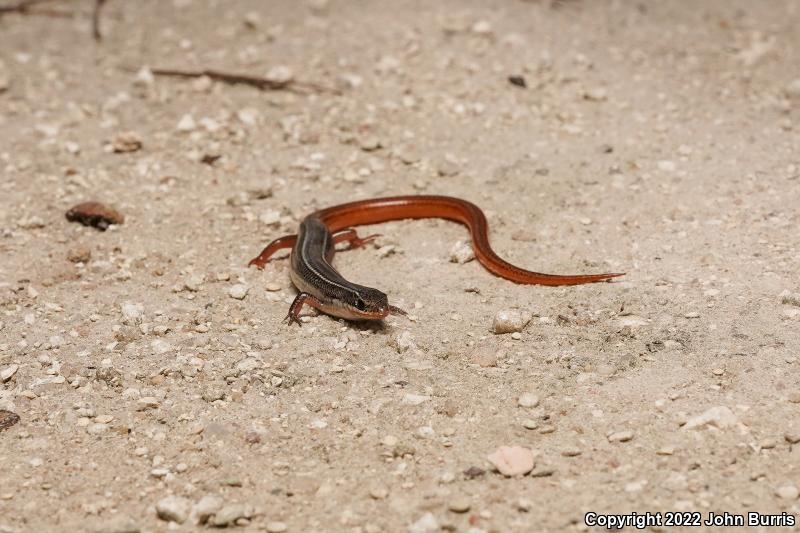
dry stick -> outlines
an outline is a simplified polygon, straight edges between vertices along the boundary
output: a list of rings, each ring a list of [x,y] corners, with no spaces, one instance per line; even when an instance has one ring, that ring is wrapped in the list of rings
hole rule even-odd
[[[102,8],[107,0],[95,0],[94,10],[92,16],[92,34],[94,39],[99,42],[102,38],[100,31],[100,13]]]
[[[38,4],[49,2],[54,0],[22,0],[16,4],[5,6],[0,6],[0,17],[4,14],[13,13],[26,14],[30,8]]]
[[[299,92],[306,90],[321,92],[330,92],[336,94],[341,94],[338,90],[307,82],[301,82],[292,80],[280,81],[276,81],[261,77],[229,73],[213,70],[187,71],[171,69],[151,69],[152,74],[157,75],[187,78],[197,78],[204,77],[230,84],[242,84],[251,86],[261,90],[285,90]]]

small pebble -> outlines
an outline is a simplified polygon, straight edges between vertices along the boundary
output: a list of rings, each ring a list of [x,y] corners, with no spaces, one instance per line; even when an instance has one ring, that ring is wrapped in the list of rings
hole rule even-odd
[[[191,507],[191,503],[188,499],[178,496],[172,495],[159,500],[156,504],[156,512],[158,517],[163,520],[180,524],[184,523],[188,518]]]
[[[223,506],[210,520],[211,524],[216,527],[225,527],[234,523],[241,518],[251,518],[253,514],[253,510],[247,505],[234,503]]]
[[[378,500],[382,500],[388,497],[389,492],[386,488],[382,487],[378,487],[370,490],[369,494],[372,499]]]
[[[70,262],[77,263],[88,263],[91,258],[91,250],[88,246],[82,245],[78,245],[74,247],[69,249],[67,254],[67,258]]]
[[[374,151],[382,147],[381,141],[378,137],[374,136],[368,136],[360,139],[359,145],[362,150],[367,152]]]
[[[689,419],[683,427],[686,429],[701,429],[712,426],[721,429],[731,427],[737,423],[737,417],[727,406],[718,406],[710,408],[701,414]]]
[[[19,368],[19,365],[16,364],[12,364],[0,370],[0,382],[4,383],[8,381],[15,375]]]
[[[627,430],[622,431],[614,432],[607,437],[609,442],[626,442],[632,440],[634,437],[634,432]]]
[[[470,510],[471,506],[470,500],[466,497],[458,497],[448,502],[448,509],[455,513],[465,513]]]
[[[193,507],[191,513],[194,523],[199,524],[203,524],[207,522],[210,516],[212,516],[222,508],[224,501],[219,496],[213,495],[204,495]]]
[[[532,470],[535,464],[533,452],[530,449],[518,446],[501,446],[487,457],[490,463],[503,475],[509,477],[526,474]]]
[[[776,494],[782,499],[789,500],[796,500],[800,495],[800,491],[795,485],[791,484],[787,484],[780,487],[776,490]]]
[[[279,521],[271,521],[266,524],[266,529],[268,533],[283,533],[288,530],[288,526],[286,523]]]
[[[494,317],[492,328],[492,332],[496,334],[502,334],[516,332],[520,332],[530,321],[532,317],[531,313],[525,311],[521,311],[513,309],[499,310]]]
[[[240,300],[243,300],[246,296],[249,290],[249,286],[242,284],[236,284],[231,286],[228,291],[228,295],[232,298]]]
[[[527,419],[522,422],[523,427],[529,430],[533,430],[538,428],[538,422],[535,420],[531,419]]]
[[[463,240],[458,240],[451,249],[449,258],[450,262],[461,264],[464,264],[475,259],[474,251],[470,243]]]
[[[784,436],[785,440],[791,444],[795,444],[800,443],[800,432],[796,431],[789,431],[784,434]]]
[[[195,130],[197,126],[195,121],[191,114],[184,114],[179,121],[176,126],[177,131],[186,133]]]
[[[115,136],[111,143],[111,148],[114,153],[128,153],[137,151],[142,148],[143,144],[139,135],[131,131],[123,132]]]
[[[575,457],[581,455],[581,450],[575,447],[566,447],[568,448],[564,448],[561,452],[561,455],[565,457]]]
[[[529,408],[537,407],[541,401],[538,396],[530,392],[526,392],[519,397],[517,402],[520,407]]]
[[[526,88],[527,84],[526,79],[521,75],[508,75],[508,81],[513,85],[522,88]]]

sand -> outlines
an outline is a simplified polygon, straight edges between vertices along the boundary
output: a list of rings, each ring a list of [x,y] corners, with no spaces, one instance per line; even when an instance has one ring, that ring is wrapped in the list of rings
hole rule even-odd
[[[272,532],[586,531],[585,513],[727,512],[798,513],[800,413],[800,233],[800,5],[791,1],[632,2],[544,1],[136,2],[108,1],[101,15],[102,42],[91,40],[91,2],[56,1],[0,21],[0,406],[21,419],[0,431],[0,531],[190,531],[217,526]],[[285,259],[258,270],[245,266],[269,240],[295,231],[302,217],[317,208],[357,199],[396,194],[448,194],[472,200],[486,211],[496,252],[517,265],[548,273],[627,272],[618,282],[570,287],[520,286],[492,276],[476,262],[451,262],[451,250],[468,237],[464,227],[445,221],[398,221],[359,230],[383,235],[373,246],[336,255],[334,263],[348,279],[383,290],[412,317],[391,317],[382,325],[355,324],[308,312],[301,328],[281,323],[294,296]],[[234,72],[289,84],[278,90],[154,75],[146,67]],[[65,220],[68,208],[91,199],[116,208],[126,219],[104,232]],[[503,311],[531,318],[517,333],[494,334],[492,321]]]

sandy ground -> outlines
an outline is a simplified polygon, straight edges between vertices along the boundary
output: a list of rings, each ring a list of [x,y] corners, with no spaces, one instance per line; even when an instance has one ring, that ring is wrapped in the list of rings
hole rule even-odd
[[[270,532],[503,532],[585,530],[585,512],[799,513],[800,442],[800,250],[800,3],[789,1],[628,2],[442,1],[173,1],[109,2],[102,15],[103,43],[90,39],[90,2],[53,2],[47,8],[75,13],[74,18],[5,15],[0,23],[0,406],[19,415],[20,422],[0,432],[0,531],[187,531],[219,525]],[[496,251],[519,265],[551,273],[628,272],[617,283],[561,288],[519,286],[492,276],[476,263],[450,263],[450,250],[467,232],[445,221],[400,221],[363,230],[384,234],[374,248],[338,254],[335,263],[349,279],[380,288],[413,319],[391,318],[381,328],[309,314],[302,328],[281,323],[294,293],[284,260],[259,271],[245,266],[268,240],[295,231],[299,220],[313,209],[353,199],[412,193],[457,195],[486,209]],[[297,81],[323,85],[301,94],[136,73],[142,67],[214,69],[258,75],[286,66]],[[125,214],[125,223],[104,233],[65,221],[64,212],[88,198],[106,202]],[[505,478],[486,458],[502,445],[531,449],[536,464],[529,474]],[[533,315],[521,334],[492,334],[493,317],[507,308]],[[525,77],[526,89],[508,82],[513,75]]]

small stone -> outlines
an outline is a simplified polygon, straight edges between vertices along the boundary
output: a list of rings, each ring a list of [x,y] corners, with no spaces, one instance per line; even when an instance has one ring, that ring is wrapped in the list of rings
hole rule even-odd
[[[520,407],[529,408],[538,407],[540,400],[538,396],[529,392],[527,392],[520,395],[517,402]]]
[[[192,505],[188,499],[178,496],[172,495],[159,500],[156,505],[156,512],[158,517],[163,520],[180,524],[184,523],[187,519]]]
[[[271,521],[266,524],[266,531],[269,533],[283,533],[288,530],[288,526],[286,523],[279,521]]]
[[[583,96],[585,100],[598,102],[607,100],[608,96],[608,91],[604,88],[600,87],[596,87],[585,91]]]
[[[24,218],[18,221],[17,224],[20,228],[25,229],[40,229],[45,227],[47,223],[40,217],[35,215],[30,217]]]
[[[403,397],[402,402],[403,404],[415,406],[427,401],[430,397],[425,395],[421,395],[409,393],[406,393]]]
[[[502,474],[508,477],[519,475],[523,475],[529,472],[533,469],[535,463],[533,453],[530,449],[518,446],[500,446],[497,450],[488,456],[488,460]]]
[[[685,318],[690,319],[699,318],[700,316],[701,315],[697,312],[689,312],[684,315]]]
[[[91,250],[88,246],[84,245],[78,245],[68,250],[67,257],[70,262],[77,263],[88,263],[91,258]]]
[[[228,293],[230,297],[239,300],[243,300],[247,294],[249,290],[249,286],[242,284],[236,284],[229,288]]]
[[[136,75],[133,81],[133,85],[137,87],[145,88],[153,85],[155,81],[155,78],[150,68],[144,66],[137,71]]]
[[[486,473],[484,469],[475,466],[471,466],[463,472],[467,479],[474,479],[482,476]]]
[[[222,508],[224,501],[219,496],[213,495],[205,495],[193,507],[191,513],[192,521],[196,524],[203,524],[207,522],[210,516],[214,515],[216,513]]]
[[[128,131],[117,134],[111,142],[111,148],[114,153],[128,153],[137,151],[142,148],[143,144],[139,135],[132,131]]]
[[[486,20],[480,20],[475,22],[471,28],[472,32],[479,35],[488,36],[492,34],[493,30],[492,26],[490,22]]]
[[[121,311],[124,317],[133,320],[135,320],[141,317],[143,311],[143,307],[141,304],[129,302],[126,302],[121,305]]]
[[[659,170],[666,172],[674,172],[677,167],[674,161],[666,160],[661,160],[663,161],[658,161],[657,166]]]
[[[269,210],[259,215],[259,221],[264,224],[270,226],[276,226],[280,224],[281,219],[281,215],[280,211],[274,210]]]
[[[276,86],[281,86],[288,85],[292,81],[294,76],[292,70],[285,66],[276,66],[269,69],[264,78]]]
[[[505,309],[497,312],[494,318],[492,328],[492,332],[496,334],[502,334],[516,332],[520,332],[530,321],[532,317],[530,313],[526,311],[521,311],[513,309]]]
[[[0,371],[0,382],[4,383],[8,381],[15,375],[19,368],[19,365],[15,364],[11,364]]]
[[[522,422],[523,427],[529,430],[533,430],[538,428],[538,422],[535,420],[531,419],[527,419]]]
[[[513,85],[522,88],[527,88],[527,83],[525,77],[521,75],[508,75],[508,81]]]
[[[369,492],[370,497],[376,500],[382,500],[388,497],[389,492],[386,488],[382,487],[378,487],[372,488]]]
[[[633,431],[627,430],[623,430],[625,431],[620,431],[611,433],[607,438],[609,442],[626,442],[631,440],[635,437]]]
[[[427,512],[414,522],[408,526],[407,533],[432,533],[440,531],[440,527],[438,522],[433,513]]]
[[[456,162],[449,159],[445,159],[437,164],[437,174],[442,177],[449,177],[457,175],[460,171],[460,167]]]
[[[243,108],[236,113],[237,119],[247,126],[252,126],[257,124],[260,115],[258,110],[254,108]]]
[[[796,500],[800,495],[800,491],[795,485],[791,484],[787,484],[780,487],[776,490],[776,495],[782,499],[789,500]]]
[[[656,451],[657,455],[669,456],[673,455],[675,450],[673,446],[663,446]]]
[[[137,410],[142,411],[154,409],[158,408],[160,404],[157,398],[153,396],[146,396],[139,399],[137,405]]]
[[[792,98],[800,98],[800,78],[796,78],[787,84],[785,91],[786,95]]]
[[[177,131],[186,133],[195,130],[197,126],[195,120],[191,114],[184,114],[179,121],[176,126]]]
[[[683,427],[686,429],[702,429],[708,427],[714,427],[720,429],[724,429],[732,426],[737,423],[737,417],[727,406],[718,406],[710,408],[701,414],[689,419]]]
[[[360,139],[359,144],[360,148],[364,151],[368,152],[377,150],[382,147],[380,139],[374,135],[370,135]]]
[[[234,523],[241,518],[251,518],[253,514],[253,510],[249,506],[242,504],[228,504],[214,514],[210,521],[211,524],[216,527],[225,527]]]
[[[406,352],[410,350],[415,350],[417,347],[412,334],[408,331],[404,330],[390,340],[392,346],[396,349],[397,353],[401,354]]]
[[[471,503],[469,499],[465,497],[458,497],[448,502],[448,508],[451,512],[458,513],[465,513],[469,511],[471,507]]]
[[[785,440],[791,444],[795,444],[800,443],[800,432],[794,431],[789,431],[784,434],[784,436]]]
[[[578,456],[582,454],[581,450],[575,447],[570,446],[565,448],[561,451],[561,455],[565,457],[574,457]]]
[[[254,11],[250,11],[244,15],[243,22],[246,27],[250,29],[257,29],[261,25],[262,21],[261,17],[259,13]]]
[[[468,241],[458,240],[451,249],[449,258],[450,262],[461,264],[464,264],[475,259],[475,254],[471,244]]]
[[[787,398],[789,402],[794,403],[800,403],[800,391],[794,391],[790,393],[789,392],[788,398]]]
[[[205,280],[203,274],[194,274],[187,278],[184,282],[184,288],[191,292],[198,292]]]

